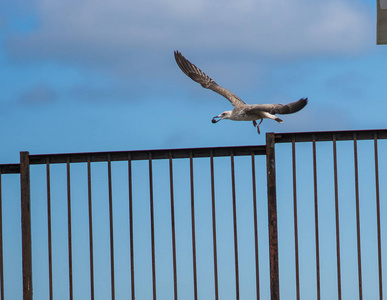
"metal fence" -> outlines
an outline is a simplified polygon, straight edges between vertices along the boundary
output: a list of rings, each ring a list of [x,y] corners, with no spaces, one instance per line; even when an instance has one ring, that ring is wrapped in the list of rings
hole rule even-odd
[[[64,154],[32,155],[21,151],[19,164],[0,165],[0,255],[1,299],[52,299],[280,299],[383,299],[383,250],[386,246],[383,238],[383,200],[387,195],[387,187],[380,183],[387,179],[387,130],[266,134],[266,146],[252,146]],[[13,201],[20,207],[21,229],[12,227],[9,217],[15,214],[9,206]],[[20,174],[20,185],[8,183],[7,174]],[[14,250],[7,244],[15,244],[20,250]],[[15,235],[22,243],[14,241]]]
[[[288,166],[292,171],[289,191],[293,191],[293,214],[295,286],[295,299],[302,299],[302,281],[308,281],[307,276],[313,277],[314,296],[318,299],[383,299],[383,266],[386,262],[382,256],[383,248],[381,216],[387,216],[381,209],[386,195],[386,187],[383,183],[386,179],[386,142],[386,130],[375,131],[355,131],[285,134],[277,135],[276,143],[291,143],[291,149],[285,149],[290,153],[288,157]],[[306,222],[309,224],[311,240],[299,242],[299,234]],[[299,244],[308,244],[314,257],[307,258],[299,250]],[[303,192],[303,205],[307,201],[310,209],[303,209],[299,205],[299,191]],[[299,226],[300,211],[310,219],[303,222],[303,227]],[[303,259],[310,267],[304,267],[304,275],[300,275],[300,266]],[[296,149],[301,152],[301,158],[296,159]],[[311,187],[307,192],[303,191],[307,186]],[[312,248],[311,238],[315,244]],[[279,221],[284,216],[278,216]],[[314,277],[310,272],[315,271]],[[303,167],[297,168],[300,163]],[[302,183],[297,182],[300,178]]]

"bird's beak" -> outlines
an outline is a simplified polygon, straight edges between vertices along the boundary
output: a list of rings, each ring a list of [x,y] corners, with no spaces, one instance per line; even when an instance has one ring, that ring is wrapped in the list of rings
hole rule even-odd
[[[219,116],[215,116],[214,118],[213,116],[212,123],[216,123],[220,121],[221,120],[223,119]],[[220,118],[217,120],[215,119]]]

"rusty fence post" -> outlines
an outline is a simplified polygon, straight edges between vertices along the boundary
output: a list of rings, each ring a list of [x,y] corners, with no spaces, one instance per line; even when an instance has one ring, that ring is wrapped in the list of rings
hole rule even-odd
[[[23,284],[23,300],[33,300],[32,279],[32,265],[31,242],[31,225],[30,202],[30,173],[29,156],[29,152],[20,152],[20,177],[21,199],[21,220],[22,242],[22,262]]]
[[[277,219],[276,187],[275,160],[275,133],[266,133],[266,152],[267,174],[267,182],[268,204],[268,218],[269,240],[270,269],[270,284],[271,300],[279,300],[279,278],[278,255],[278,242]]]

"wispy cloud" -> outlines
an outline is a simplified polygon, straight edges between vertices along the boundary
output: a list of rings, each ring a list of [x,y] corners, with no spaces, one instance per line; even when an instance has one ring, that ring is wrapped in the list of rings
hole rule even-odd
[[[75,67],[81,76],[72,83],[57,89],[61,96],[77,100],[105,101],[153,99],[182,97],[171,77],[189,81],[173,61],[172,50],[179,49],[194,63],[220,84],[233,91],[249,103],[293,101],[296,97],[311,96],[303,90],[314,83],[306,80],[313,72],[305,67],[301,71],[292,63],[286,68],[288,62],[307,61],[307,57],[312,58],[355,55],[374,45],[370,32],[374,32],[368,7],[361,3],[348,0],[291,0],[287,1],[257,0],[226,1],[216,0],[168,0],[164,1],[146,0],[113,0],[109,1],[87,0],[36,0],[34,4],[35,23],[30,30],[8,32],[5,38],[7,56],[21,65],[38,66],[40,62],[48,62],[56,67],[58,80],[63,81],[61,66]],[[37,100],[50,98],[50,87],[40,87],[20,95],[20,100],[25,103],[42,103]],[[186,86],[193,94],[184,93],[184,98],[205,101],[219,96],[201,90],[199,86],[190,81]],[[55,98],[54,88],[51,88],[51,99]]]
[[[57,93],[50,86],[43,84],[39,84],[34,86],[28,90],[20,94],[20,95],[18,99],[20,103],[33,105],[40,104],[45,104],[50,103],[56,100],[57,98]]]
[[[358,3],[342,0],[313,1],[295,0],[288,1],[250,0],[233,1],[177,0],[158,1],[150,0],[134,0],[130,1],[118,0],[107,1],[85,0],[80,1],[40,0],[36,7],[39,22],[36,30],[28,35],[10,37],[7,44],[10,53],[19,59],[45,59],[49,58],[83,64],[111,64],[133,66],[132,73],[139,72],[138,63],[153,65],[157,66],[158,52],[166,50],[170,51],[176,48],[198,51],[230,52],[234,54],[285,57],[298,57],[331,54],[356,53],[365,49],[370,39],[369,34],[372,30],[367,10]],[[144,61],[139,61],[140,53],[148,55],[142,55]]]

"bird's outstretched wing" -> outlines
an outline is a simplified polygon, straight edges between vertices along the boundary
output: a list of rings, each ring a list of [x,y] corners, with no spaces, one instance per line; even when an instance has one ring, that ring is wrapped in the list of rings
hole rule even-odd
[[[269,112],[271,114],[289,114],[294,113],[299,111],[307,105],[308,99],[309,98],[302,98],[299,100],[285,105],[281,104],[262,104],[252,105],[252,111],[256,110],[261,111]]]
[[[197,67],[186,59],[179,51],[174,51],[175,60],[182,71],[189,77],[196,82],[200,84],[205,88],[210,89],[223,96],[229,100],[233,106],[237,106],[242,104],[245,105],[246,103],[244,102],[232,92],[220,86],[212,79]]]

